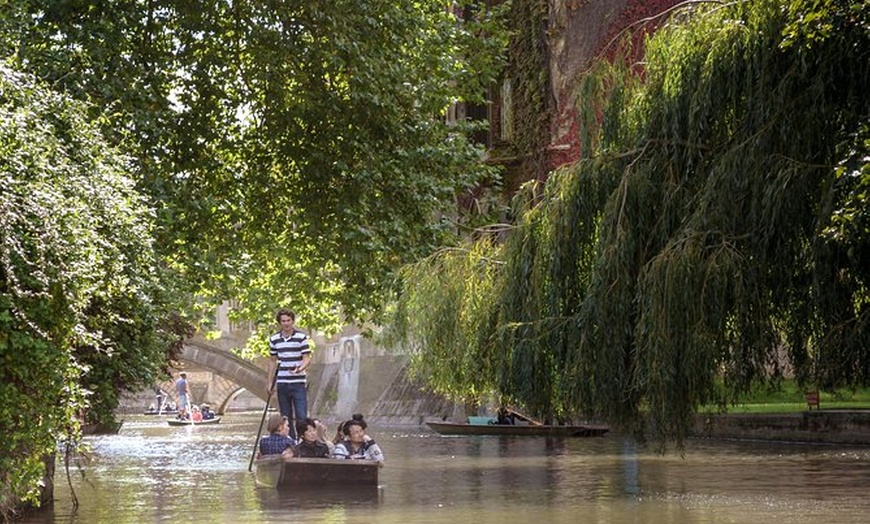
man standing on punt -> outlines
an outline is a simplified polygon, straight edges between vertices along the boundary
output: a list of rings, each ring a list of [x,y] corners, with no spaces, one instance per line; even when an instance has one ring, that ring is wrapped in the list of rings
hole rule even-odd
[[[292,421],[290,427],[293,432],[293,439],[298,438],[295,434],[295,422],[307,418],[307,396],[305,371],[311,363],[311,351],[307,334],[295,328],[295,313],[287,309],[282,309],[276,314],[276,319],[281,326],[281,330],[270,337],[269,342],[271,358],[268,375],[270,382],[274,377],[280,413]],[[274,384],[270,383],[268,387],[269,393]],[[275,374],[277,368],[277,378]]]
[[[179,374],[179,378],[176,382],[176,388],[178,396],[178,412],[179,410],[178,419],[184,419],[188,417],[189,395],[189,385],[187,379],[187,375],[185,371],[181,371]]]

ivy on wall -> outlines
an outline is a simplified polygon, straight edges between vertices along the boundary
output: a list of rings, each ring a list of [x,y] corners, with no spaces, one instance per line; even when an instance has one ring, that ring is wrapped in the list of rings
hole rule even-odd
[[[546,34],[548,7],[547,0],[512,1],[508,22],[513,34],[508,47],[508,65],[506,76],[512,85],[512,108],[514,132],[512,142],[518,158],[518,166],[508,174],[505,185],[510,195],[523,183],[532,180],[543,181],[549,171],[547,148],[550,138],[550,124],[554,104],[551,95],[548,61],[548,47]]]

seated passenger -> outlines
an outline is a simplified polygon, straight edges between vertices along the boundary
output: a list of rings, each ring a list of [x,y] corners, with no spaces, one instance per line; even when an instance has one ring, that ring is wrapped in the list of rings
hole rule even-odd
[[[282,454],[285,458],[293,457],[293,447],[296,443],[293,439],[289,437],[290,429],[288,418],[280,414],[275,414],[270,417],[267,427],[270,434],[259,441],[259,455],[261,456]]]
[[[215,413],[211,410],[209,405],[207,404],[203,404],[202,409],[201,407],[202,420],[210,420],[215,418]]]
[[[345,440],[346,437],[344,431],[344,427],[347,422],[342,422],[338,424],[336,429],[336,433],[332,441],[333,445],[333,450],[335,445]]]
[[[380,462],[384,462],[384,456],[381,450],[374,440],[365,433],[365,428],[367,425],[364,420],[355,418],[344,423],[342,431],[348,438],[336,444],[333,453],[333,458],[344,459],[363,459],[374,460]]]
[[[194,422],[201,422],[203,419],[203,417],[200,409],[199,406],[194,405],[192,408],[191,419]]]
[[[514,414],[509,410],[501,406],[497,413],[497,424],[504,424],[513,425],[516,423]]]
[[[347,433],[345,430],[345,425],[351,421],[345,421],[340,423],[337,427],[336,435],[333,439],[333,444],[337,444],[343,441],[347,440]],[[365,432],[367,428],[367,423],[364,419],[363,414],[353,414],[351,420],[359,422]],[[367,434],[365,439],[372,439]]]
[[[296,434],[300,436],[300,440],[294,449],[294,456],[301,458],[330,458],[330,449],[326,444],[318,440],[317,425],[313,419],[309,418],[305,418],[296,422]]]

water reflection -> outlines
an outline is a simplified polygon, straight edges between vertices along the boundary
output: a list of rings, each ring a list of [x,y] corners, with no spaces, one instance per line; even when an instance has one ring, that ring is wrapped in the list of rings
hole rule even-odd
[[[312,490],[301,493],[284,492],[273,489],[257,489],[257,495],[262,508],[272,511],[299,510],[314,510],[337,507],[362,508],[378,506],[383,500],[384,492],[382,487],[355,487],[351,489],[334,489]]]
[[[762,521],[864,523],[870,507],[863,493],[870,478],[870,449],[738,442],[690,442],[684,455],[659,455],[618,436],[588,439],[561,439],[514,437],[440,437],[422,428],[369,428],[386,453],[386,465],[380,472],[381,487],[370,491],[341,490],[307,494],[285,493],[257,486],[247,469],[260,416],[256,414],[232,415],[213,426],[171,427],[153,417],[131,417],[118,435],[91,438],[91,457],[81,464],[87,479],[73,479],[82,507],[72,514],[68,489],[59,478],[54,509],[25,519],[27,523],[156,522],[236,522],[241,524],[292,520],[299,523],[488,522],[502,524],[524,520],[539,522],[673,523],[678,522],[703,524]]]

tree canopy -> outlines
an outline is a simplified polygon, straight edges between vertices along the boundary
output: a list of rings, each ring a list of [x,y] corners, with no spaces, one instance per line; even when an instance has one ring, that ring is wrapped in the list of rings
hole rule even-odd
[[[456,233],[456,197],[494,174],[480,161],[482,150],[468,141],[461,125],[448,125],[443,114],[452,101],[479,101],[498,66],[504,41],[486,10],[462,24],[444,2],[393,2],[385,0],[258,0],[186,2],[171,0],[95,0],[72,2],[29,0],[12,5],[1,18],[0,46],[15,58],[15,64],[76,98],[89,101],[103,120],[104,133],[136,158],[137,184],[157,210],[158,250],[202,299],[236,299],[242,305],[235,313],[257,321],[268,321],[277,305],[292,305],[307,326],[334,330],[347,318],[364,318],[376,313],[396,267],[430,251]]]
[[[578,105],[595,125],[587,130],[586,158],[551,175],[545,188],[529,187],[529,198],[518,198],[520,218],[502,243],[480,238],[462,249],[446,250],[408,269],[397,332],[417,346],[416,364],[434,386],[462,398],[491,390],[547,419],[595,416],[635,429],[647,421],[657,439],[684,439],[699,405],[725,405],[755,385],[792,373],[801,384],[829,389],[870,384],[870,228],[867,190],[870,185],[870,17],[862,1],[757,1],[698,4],[677,11],[648,42],[640,76],[634,63],[602,63],[578,85]]]

